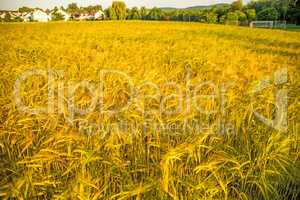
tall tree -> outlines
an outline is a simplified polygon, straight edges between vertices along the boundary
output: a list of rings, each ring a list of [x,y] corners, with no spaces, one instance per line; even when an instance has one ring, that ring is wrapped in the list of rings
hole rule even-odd
[[[133,7],[129,12],[128,19],[136,19],[134,20],[138,19],[141,19],[141,15],[139,9],[137,7]]]
[[[249,22],[256,20],[256,13],[255,9],[246,9],[245,14],[246,12],[247,17]]]
[[[241,0],[238,0],[234,1],[231,5],[231,11],[233,11],[242,10],[243,8],[243,1]]]
[[[221,18],[225,19],[224,18],[229,11],[230,10],[230,6],[226,5],[222,5],[220,6],[215,6],[215,13],[216,13],[218,17],[218,21],[221,22]]]
[[[274,8],[270,7],[272,8],[267,8],[261,11],[257,14],[257,18],[260,20],[277,20],[279,16],[279,15],[278,11]]]
[[[147,11],[146,7],[141,7],[140,11],[141,19],[145,20],[147,17],[148,12]]]
[[[298,25],[300,25],[300,0],[292,0],[289,6],[288,12],[287,13],[287,17],[290,22],[290,23],[294,23]]]
[[[92,14],[98,12],[100,10],[102,10],[102,6],[100,5],[94,5],[96,6],[91,6],[83,7],[79,10],[81,10],[81,12],[89,14]]]
[[[125,20],[126,18],[126,4],[122,1],[114,1],[112,4],[111,9],[112,9],[111,11],[114,15],[115,13],[115,18],[118,20]]]
[[[76,3],[72,3],[68,5],[67,10],[69,13],[73,15],[79,12],[80,10]]]
[[[205,15],[205,22],[210,23],[216,23],[218,21],[218,17],[216,13],[212,10],[208,10],[206,11],[204,17]]]
[[[55,6],[52,11],[54,13],[58,11],[59,10],[57,6]]]
[[[285,20],[286,18],[287,13],[290,5],[294,0],[274,0],[273,3],[274,7],[276,8],[280,15],[281,19]]]
[[[159,20],[163,19],[163,12],[160,8],[154,7],[153,10],[152,8],[148,14],[147,19],[152,20]]]
[[[115,10],[111,7],[110,6],[107,10],[107,15],[110,20],[117,20],[117,16]]]
[[[234,12],[231,12],[227,13],[225,21],[226,24],[236,25],[238,23],[238,19],[239,19],[238,13]]]

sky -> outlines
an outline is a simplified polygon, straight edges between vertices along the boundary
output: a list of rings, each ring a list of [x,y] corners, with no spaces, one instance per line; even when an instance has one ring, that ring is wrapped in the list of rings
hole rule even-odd
[[[112,2],[112,0],[0,0],[0,10],[14,10],[20,7],[24,6],[33,7],[37,7],[45,9],[48,8],[54,8],[54,6],[62,6],[66,7],[70,3],[74,2],[81,6],[95,5],[100,4],[103,8],[107,8]],[[171,7],[182,8],[199,5],[210,5],[220,3],[230,3],[234,1],[232,0],[177,0],[124,0],[128,7],[141,6],[145,6],[149,8],[154,7]],[[245,3],[250,1],[248,0],[244,0]]]

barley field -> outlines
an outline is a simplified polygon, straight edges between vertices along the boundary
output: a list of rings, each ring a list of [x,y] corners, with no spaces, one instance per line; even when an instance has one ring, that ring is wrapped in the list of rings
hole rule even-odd
[[[300,85],[300,34],[295,32],[192,23],[166,22],[112,22],[22,23],[0,24],[0,199],[116,199],[120,200],[131,199],[151,200],[158,199],[194,200],[209,199],[231,200],[242,199],[299,199],[300,195],[299,91]],[[275,116],[282,109],[275,105],[278,93],[283,95],[282,104],[286,105],[285,122]],[[48,110],[34,113],[22,108],[21,103],[28,108],[48,108]],[[274,123],[267,123],[255,112],[268,119],[275,119]],[[254,89],[260,84],[260,89]]]

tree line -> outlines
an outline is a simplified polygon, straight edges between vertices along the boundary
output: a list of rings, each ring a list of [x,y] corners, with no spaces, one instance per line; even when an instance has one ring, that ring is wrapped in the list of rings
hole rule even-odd
[[[80,7],[75,3],[70,3],[67,7],[67,8],[62,7],[64,6],[59,7],[55,6],[52,10],[46,9],[45,13],[49,13],[52,11],[58,10],[60,9],[67,12],[71,14],[89,14],[94,13],[100,10],[103,10],[101,5],[97,5],[84,7]],[[18,9],[19,12],[24,13],[28,13],[34,11],[34,9],[34,8],[26,7],[22,7]],[[36,8],[35,9],[39,9],[40,8]]]
[[[169,9],[171,10],[153,7],[155,8],[149,9],[142,7],[140,8],[134,7],[130,9],[126,9],[124,2],[114,2],[112,6],[107,9],[107,17],[111,19],[116,19],[115,16],[110,15],[115,9],[122,10],[122,17],[117,18],[132,20],[132,19],[149,20],[162,20],[185,21],[192,21],[210,23],[216,23],[225,24],[232,23],[245,24],[255,20],[267,20],[272,21],[279,20],[286,21],[289,23],[300,24],[300,0],[256,0],[244,5],[242,0],[238,0],[230,4],[219,4],[203,9]]]
[[[280,20],[284,20],[289,23],[300,24],[300,0],[256,0],[244,5],[242,0],[237,0],[230,4],[219,4],[205,8],[175,9],[164,9],[155,7],[149,10],[145,7],[137,8],[139,7],[127,8],[125,3],[122,1],[114,1],[110,7],[104,10],[105,15],[107,20],[155,20],[178,21],[187,21],[208,23],[231,24],[235,24],[246,25],[250,22],[256,20],[266,20],[271,21]],[[75,3],[70,3],[67,8],[61,7],[55,7],[53,10],[61,9],[67,12],[72,16],[80,14],[87,14],[94,13],[102,9],[101,5],[90,6],[86,7],[80,7]],[[30,12],[34,9],[26,7],[21,7],[18,12]],[[50,9],[45,12],[51,13]]]

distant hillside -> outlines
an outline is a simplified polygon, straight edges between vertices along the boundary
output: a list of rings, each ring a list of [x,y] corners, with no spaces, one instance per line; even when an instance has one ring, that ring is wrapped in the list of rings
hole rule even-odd
[[[163,7],[159,8],[166,12],[171,12],[176,10],[180,10],[179,9],[171,7]]]
[[[208,9],[214,6],[210,5],[207,5],[209,6],[195,6],[186,8],[183,10],[199,10]]]
[[[195,10],[193,11],[198,10],[209,9],[213,7],[217,7],[230,6],[230,4],[225,3],[222,3],[218,4],[210,5],[198,6],[194,6],[185,8],[181,8],[167,7],[163,7],[159,8],[162,9],[164,11],[169,12],[167,11],[171,12],[177,10]]]
[[[224,3],[220,3],[218,4],[203,6],[196,6],[185,8],[185,10],[198,10],[209,9],[213,7],[219,7],[228,6],[231,4]]]

